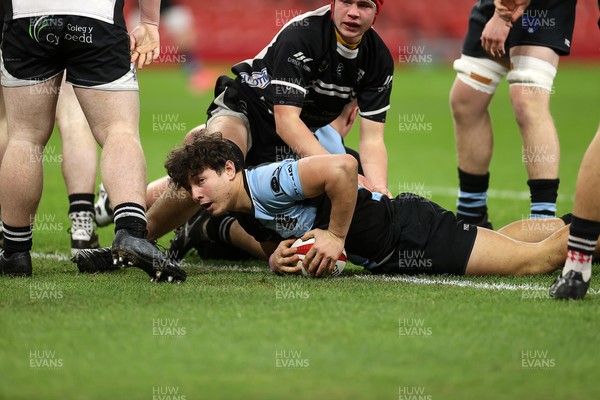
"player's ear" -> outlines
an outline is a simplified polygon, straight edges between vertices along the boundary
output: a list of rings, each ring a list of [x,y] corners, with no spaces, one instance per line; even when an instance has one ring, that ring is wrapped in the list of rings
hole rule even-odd
[[[232,180],[235,176],[237,172],[236,167],[234,162],[230,160],[227,160],[225,164],[224,172],[226,173],[228,178]]]

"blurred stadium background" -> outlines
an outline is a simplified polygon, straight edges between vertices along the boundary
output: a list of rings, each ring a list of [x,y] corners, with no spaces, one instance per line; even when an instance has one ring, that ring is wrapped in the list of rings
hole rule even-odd
[[[191,11],[198,36],[196,50],[203,60],[226,62],[242,60],[253,56],[265,46],[279,29],[293,17],[327,4],[325,0],[237,0],[219,1],[197,0],[176,0],[172,4],[179,4],[187,7]],[[426,46],[428,53],[432,55],[435,62],[453,61],[459,51],[467,26],[469,13],[475,2],[471,0],[456,0],[450,1],[428,0],[409,1],[389,0],[384,3],[383,11],[378,18],[375,26],[397,60],[404,46]],[[573,39],[572,58],[583,59],[599,59],[600,35],[597,27],[598,9],[596,0],[580,0],[577,5],[576,27]],[[127,2],[126,7],[130,10],[135,2]],[[168,37],[165,37],[164,47],[169,45]]]

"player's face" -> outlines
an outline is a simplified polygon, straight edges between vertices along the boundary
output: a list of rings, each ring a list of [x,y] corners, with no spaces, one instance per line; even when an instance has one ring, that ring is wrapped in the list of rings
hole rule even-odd
[[[350,44],[355,44],[359,42],[363,35],[373,24],[376,13],[376,6],[372,1],[364,0],[335,0],[334,11],[334,23],[340,34],[345,41]]]
[[[210,213],[214,215],[220,215],[231,210],[229,209],[233,196],[233,190],[232,179],[235,175],[235,170],[231,162],[231,167],[226,167],[220,174],[212,169],[207,169],[196,175],[190,177],[190,182],[191,194],[194,201],[198,203]]]

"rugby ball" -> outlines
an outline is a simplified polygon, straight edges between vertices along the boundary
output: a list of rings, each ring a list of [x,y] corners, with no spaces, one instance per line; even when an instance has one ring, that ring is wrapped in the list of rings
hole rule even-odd
[[[298,239],[292,244],[291,248],[297,248],[296,254],[300,258],[297,265],[302,267],[302,274],[306,277],[310,276],[306,270],[303,265],[303,260],[307,253],[315,242],[315,238],[311,238],[305,241]],[[332,272],[330,276],[331,277],[339,276],[344,269],[347,261],[345,249],[338,259]]]

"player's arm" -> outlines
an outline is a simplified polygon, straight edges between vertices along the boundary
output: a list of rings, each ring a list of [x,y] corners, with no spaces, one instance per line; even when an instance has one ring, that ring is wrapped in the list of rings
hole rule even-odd
[[[387,151],[384,140],[384,123],[373,121],[366,118],[361,118],[360,127],[360,136],[359,151],[362,165],[365,177],[370,183],[372,187],[366,187],[370,190],[381,193],[391,197],[387,184],[387,174],[388,164]]]
[[[522,16],[524,10],[529,6],[531,0],[494,0],[495,7],[496,9],[495,14],[497,14],[509,25],[507,26],[512,26],[512,23]]]
[[[319,156],[303,159],[298,162],[298,170],[303,191],[306,198],[313,198],[325,193],[331,201],[331,211],[328,230],[315,229],[306,233],[301,239],[305,240],[314,237],[315,243],[305,257],[304,263],[308,264],[308,271],[310,275],[321,276],[326,272],[331,273],[337,260],[344,248],[345,241],[355,209],[357,194],[357,161],[350,155],[333,155]]]
[[[131,61],[133,63],[137,62],[137,67],[141,69],[144,66],[150,64],[160,56],[160,38],[158,28],[160,17],[160,0],[139,0],[140,16],[140,23],[130,34],[130,41]]]
[[[306,157],[310,156],[328,154],[328,153],[315,137],[310,130],[300,118],[301,108],[290,105],[274,105],[274,111],[275,123],[277,132],[284,142],[289,146],[301,157]]]

